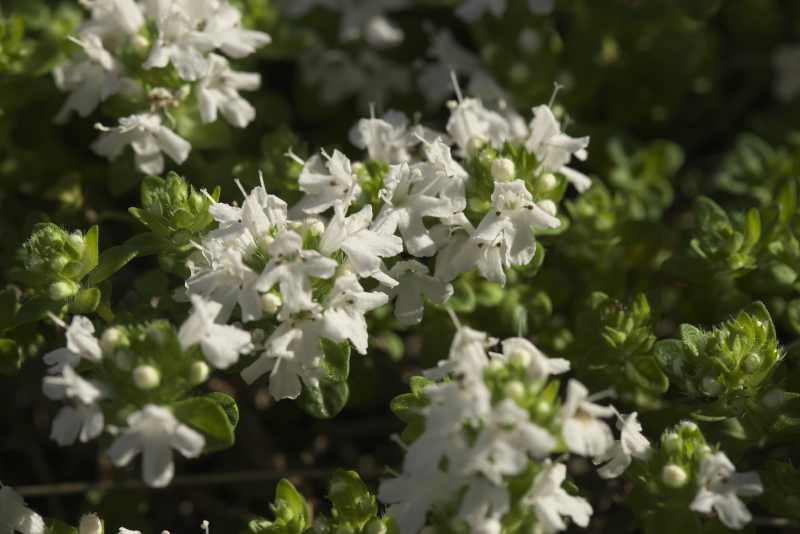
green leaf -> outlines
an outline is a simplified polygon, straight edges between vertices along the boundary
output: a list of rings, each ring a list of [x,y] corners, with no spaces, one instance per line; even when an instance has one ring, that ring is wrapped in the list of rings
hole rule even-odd
[[[205,396],[192,398],[176,402],[171,406],[177,419],[202,433],[206,439],[204,451],[206,453],[225,449],[231,447],[235,441],[234,426],[222,405],[214,399]]]
[[[35,297],[23,302],[16,316],[15,326],[17,326],[38,321],[47,316],[48,312],[56,314],[60,311],[63,306],[63,302],[54,301],[47,297],[40,297]]]
[[[276,489],[276,501],[282,501],[288,508],[292,512],[294,517],[302,518],[304,525],[310,526],[311,520],[311,515],[310,508],[305,499],[287,479],[283,479],[278,482]]]
[[[325,374],[324,378],[330,381],[338,382],[347,381],[349,376],[350,346],[349,342],[337,343],[325,338],[321,338],[321,343],[324,355],[321,364],[321,366]]]
[[[303,391],[298,400],[301,408],[309,414],[317,418],[324,419],[332,418],[340,412],[344,407],[349,397],[349,388],[347,382],[333,382],[321,380],[315,385],[304,384]]]
[[[100,289],[93,287],[79,291],[74,300],[69,305],[70,312],[77,314],[86,314],[94,312],[99,304],[102,296]]]
[[[99,244],[99,226],[93,225],[84,237],[84,250],[80,261],[81,267],[75,279],[79,280],[97,267],[99,254],[98,250]]]
[[[136,248],[131,247],[128,245],[124,244],[118,246],[112,247],[104,251],[100,257],[99,264],[90,274],[87,282],[92,285],[96,285],[104,281],[122,268],[129,262],[137,256],[139,252]]]
[[[239,410],[235,400],[230,396],[221,392],[212,392],[205,396],[217,403],[225,412],[231,425],[235,428],[238,424],[239,418]]]
[[[339,470],[332,475],[327,496],[333,506],[332,513],[336,521],[346,523],[356,531],[360,531],[364,524],[375,517],[377,512],[377,505],[375,496],[371,494],[356,472]]]

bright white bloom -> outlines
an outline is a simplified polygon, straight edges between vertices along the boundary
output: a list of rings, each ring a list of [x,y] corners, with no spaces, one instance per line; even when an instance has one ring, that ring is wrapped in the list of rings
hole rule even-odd
[[[314,303],[312,296],[311,277],[327,279],[334,275],[337,265],[336,261],[325,257],[313,250],[302,250],[302,236],[290,230],[285,230],[279,234],[267,248],[271,259],[255,284],[255,288],[262,292],[268,292],[277,284],[280,290],[283,302],[281,313],[284,317],[301,311],[315,309],[318,305]]]
[[[244,128],[255,118],[255,108],[246,100],[239,95],[238,91],[243,90],[249,91],[258,90],[261,82],[259,73],[233,71],[230,67],[227,59],[216,54],[210,54],[208,58],[208,70],[204,77],[199,80],[196,89],[199,109],[203,122],[208,123],[216,121],[218,112],[221,112],[225,119],[235,127]]]
[[[317,384],[320,375],[319,360],[323,356],[320,342],[325,324],[320,319],[313,317],[302,321],[286,321],[275,330],[265,344],[264,351],[256,360],[242,371],[241,376],[249,385],[265,374],[270,373],[270,393],[277,401],[286,398],[295,399],[300,395],[303,383],[310,385]]]
[[[45,530],[45,525],[41,516],[26,506],[21,496],[14,491],[10,486],[4,486],[0,481],[0,534],[12,534],[16,532],[23,534],[44,534]]]
[[[613,443],[613,437],[610,427],[599,417],[609,417],[615,414],[613,407],[594,404],[588,398],[588,390],[578,380],[570,379],[567,385],[567,396],[561,409],[562,427],[562,436],[569,450],[576,454],[591,457],[596,457],[606,452]]]
[[[119,156],[125,147],[130,144],[135,153],[135,160],[137,168],[143,173],[157,175],[162,173],[164,166],[164,159],[162,152],[167,154],[172,160],[179,164],[183,163],[188,157],[191,147],[187,141],[162,124],[161,117],[155,113],[143,113],[121,118],[117,127],[109,128],[99,125],[95,127],[104,132],[90,147],[98,154],[112,160]]]
[[[308,214],[319,214],[341,202],[345,208],[349,206],[353,199],[359,195],[361,190],[349,159],[340,150],[334,150],[332,157],[323,151],[324,160],[318,155],[312,156],[305,164],[299,178],[299,188],[306,194],[292,210]]]
[[[637,413],[633,412],[627,416],[620,415],[616,426],[621,431],[620,439],[602,454],[593,460],[596,465],[606,462],[603,466],[598,469],[598,474],[603,478],[614,478],[620,476],[630,464],[633,458],[646,459],[650,452],[650,443],[642,433],[642,427],[637,418]]]
[[[80,0],[81,4],[91,10],[91,20],[80,27],[80,35],[93,34],[114,39],[118,38],[118,34],[132,35],[137,33],[144,23],[144,18],[140,8],[134,0]]]
[[[137,454],[142,453],[142,469],[144,482],[153,487],[163,487],[169,484],[174,474],[173,454],[172,449],[174,448],[187,458],[197,457],[202,451],[205,444],[203,435],[179,422],[169,410],[155,405],[149,405],[127,417],[128,428],[118,436],[108,451],[108,455],[116,466],[127,466]]]
[[[512,136],[511,126],[505,117],[494,111],[486,109],[480,99],[468,98],[459,101],[452,111],[446,127],[447,131],[461,150],[462,154],[467,154],[473,151],[475,147],[479,147],[485,144],[498,148]]]
[[[66,347],[57,349],[44,355],[43,360],[49,366],[48,373],[61,373],[66,366],[76,367],[82,358],[94,362],[100,361],[102,357],[102,351],[98,340],[94,335],[95,329],[93,324],[87,317],[76,315],[72,320],[69,327],[59,319],[55,322],[66,329]]]
[[[466,198],[465,194],[466,186],[469,175],[461,165],[453,159],[450,147],[437,137],[433,142],[423,141],[423,147],[427,162],[414,166],[422,171],[429,186],[428,194],[436,195],[445,200],[450,204],[451,209],[448,217],[454,217],[466,208]]]
[[[434,254],[436,245],[423,221],[423,217],[446,217],[457,211],[447,199],[432,196],[439,184],[439,178],[427,178],[419,168],[412,169],[406,162],[392,166],[384,178],[384,187],[379,193],[384,204],[373,226],[374,230],[380,233],[393,234],[399,229],[409,254],[420,257],[426,257]]]
[[[102,40],[96,34],[85,34],[81,40],[74,40],[83,50],[82,57],[55,68],[53,72],[56,86],[62,91],[71,93],[56,116],[55,121],[60,124],[66,123],[74,111],[81,117],[86,117],[102,102],[118,92],[132,92],[137,88],[133,81],[122,77],[119,64],[103,46]]]
[[[497,339],[489,336],[484,332],[467,327],[459,326],[455,334],[446,360],[440,360],[435,368],[425,371],[425,377],[433,380],[441,379],[450,374],[458,376],[463,383],[483,385],[483,372],[489,361],[487,349],[497,343]]]
[[[57,442],[61,447],[73,444],[78,438],[83,444],[99,436],[104,427],[104,415],[98,404],[84,404],[77,401],[74,405],[62,407],[52,422],[50,438]]]
[[[526,148],[536,154],[542,169],[546,172],[558,172],[564,175],[567,179],[580,193],[591,187],[591,180],[581,173],[567,166],[573,155],[580,160],[586,159],[587,155],[586,149],[589,144],[589,137],[572,138],[561,131],[561,127],[549,106],[541,105],[533,109],[534,117],[530,124],[530,135],[525,142]]]
[[[360,354],[366,354],[368,342],[368,334],[365,314],[387,303],[388,297],[385,293],[364,291],[356,276],[351,273],[337,278],[328,298],[323,316],[326,323],[325,330],[328,337],[338,343],[348,339]]]
[[[219,49],[228,56],[234,58],[243,58],[252,54],[259,48],[271,43],[272,39],[267,33],[241,28],[241,14],[237,9],[225,2],[220,2],[216,11],[206,19],[202,32],[210,37],[215,48]]]
[[[503,531],[500,519],[508,512],[510,505],[508,491],[504,485],[498,486],[481,477],[475,477],[469,483],[457,515],[464,520],[470,527],[470,532],[476,534],[499,534]]]
[[[451,285],[428,274],[428,267],[415,260],[397,262],[389,272],[390,277],[398,281],[398,285],[388,290],[389,299],[395,299],[394,310],[395,317],[403,324],[413,324],[418,323],[422,320],[424,309],[424,299],[426,298],[435,304],[444,304],[454,292]]]
[[[545,355],[532,343],[528,340],[520,337],[506,338],[502,343],[502,354],[493,354],[493,356],[500,357],[504,360],[512,363],[516,363],[527,369],[527,375],[531,380],[542,381],[546,381],[550,375],[562,374],[566,372],[570,369],[570,361],[560,358],[549,358]]]
[[[413,475],[404,473],[400,477],[383,480],[380,485],[377,497],[384,503],[389,505],[387,513],[395,519],[400,534],[418,534],[424,526],[427,514],[434,504],[451,495],[458,490],[462,481],[436,468],[427,472]]]
[[[74,399],[86,404],[91,404],[97,401],[102,395],[101,391],[97,385],[84,379],[74,371],[72,367],[68,366],[64,366],[61,372],[61,376],[55,375],[46,376],[43,380],[43,393],[49,398],[55,400]]]
[[[548,460],[543,463],[542,470],[537,476],[531,489],[523,498],[523,502],[533,507],[543,534],[552,534],[566,529],[567,525],[563,518],[567,517],[580,527],[586,527],[593,512],[591,505],[584,498],[572,496],[563,489],[562,485],[566,477],[566,467],[560,463],[552,463]]]
[[[250,351],[252,347],[250,333],[231,325],[218,324],[216,321],[223,304],[207,301],[194,294],[191,298],[193,312],[181,326],[178,335],[182,348],[185,350],[194,345],[199,343],[203,353],[210,364],[216,368],[223,369],[237,362],[240,354],[244,354]]]
[[[470,458],[467,462],[468,470],[481,473],[497,485],[503,485],[503,477],[517,475],[527,467],[530,457],[542,459],[554,449],[556,444],[555,438],[544,429],[530,422],[528,413],[508,398],[493,407],[472,448]]]
[[[739,496],[747,497],[760,495],[764,490],[759,476],[757,472],[736,473],[734,465],[723,452],[707,453],[702,459],[698,476],[699,490],[689,507],[694,511],[709,514],[714,512],[722,523],[731,529],[742,529],[753,518]]]
[[[337,205],[332,218],[321,236],[319,248],[322,254],[329,256],[338,250],[342,250],[347,256],[353,271],[360,277],[369,277],[382,271],[383,265],[382,259],[396,256],[403,252],[403,240],[397,236],[378,233],[369,228],[372,221],[372,206],[368,205],[349,217],[345,217],[345,211],[342,206]]]
[[[487,10],[495,17],[499,18],[506,12],[506,0],[465,0],[456,11],[456,15],[468,22],[473,22],[481,18]]]
[[[104,529],[103,524],[98,515],[93,513],[86,514],[81,517],[78,528],[78,534],[102,534]]]
[[[389,111],[380,118],[375,117],[362,119],[352,128],[349,135],[351,143],[360,149],[366,149],[371,160],[396,164],[410,159],[409,149],[418,144],[419,140],[417,136],[423,128],[418,126],[410,129],[408,127],[408,119],[404,113],[396,111]]]

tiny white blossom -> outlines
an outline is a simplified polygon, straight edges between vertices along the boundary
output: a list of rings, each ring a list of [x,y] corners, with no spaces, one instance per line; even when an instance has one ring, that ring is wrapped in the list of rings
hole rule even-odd
[[[248,353],[252,347],[250,333],[231,325],[220,324],[216,322],[219,313],[222,308],[222,304],[215,302],[207,301],[194,294],[191,298],[193,312],[181,326],[178,335],[181,346],[185,350],[195,344],[199,344],[203,353],[210,364],[216,368],[223,369],[237,362],[240,354]]]
[[[500,356],[505,360],[513,363],[517,363],[526,368],[528,377],[533,380],[546,381],[550,375],[562,374],[566,372],[570,369],[570,361],[560,358],[549,358],[544,354],[532,343],[528,340],[520,337],[506,338],[502,343],[502,355],[494,355]]]
[[[290,230],[286,230],[277,235],[275,239],[267,248],[271,259],[256,282],[254,287],[261,292],[269,292],[275,285],[279,286],[283,302],[281,314],[286,316],[305,310],[311,310],[317,307],[312,298],[311,277],[329,279],[335,272],[337,265],[336,261],[322,256],[319,252],[302,249],[302,236]]]
[[[479,99],[467,98],[458,102],[452,111],[446,127],[447,131],[461,150],[462,154],[468,154],[474,147],[488,144],[496,148],[501,147],[512,135],[511,126],[505,117],[494,111],[487,109]]]
[[[0,534],[12,534],[16,532],[22,534],[44,534],[45,530],[45,525],[41,516],[26,506],[21,496],[10,487],[3,485],[0,481]]]
[[[337,278],[328,298],[323,316],[326,323],[326,333],[329,338],[337,342],[349,340],[360,354],[366,354],[368,342],[368,334],[365,314],[383,305],[388,301],[388,297],[385,293],[365,291],[354,274],[349,274]]]
[[[167,154],[172,160],[179,164],[183,163],[188,157],[192,145],[187,141],[162,124],[161,117],[155,113],[143,113],[121,118],[117,127],[107,128],[101,125],[96,125],[103,133],[90,147],[98,154],[112,160],[119,156],[126,146],[130,144],[134,151],[136,166],[142,173],[158,175],[162,173],[164,166],[164,160],[162,152]]]
[[[577,526],[586,527],[593,512],[591,505],[583,498],[572,496],[563,489],[562,485],[566,477],[566,467],[560,463],[552,463],[547,459],[542,466],[542,470],[537,476],[531,489],[523,498],[523,502],[533,507],[543,534],[552,534],[566,529],[568,527],[563,517],[569,517]]]
[[[85,443],[99,436],[103,429],[105,424],[103,412],[97,404],[84,404],[76,401],[75,405],[62,407],[52,422],[50,438],[57,442],[61,447],[73,444],[76,440]]]
[[[196,87],[198,105],[203,122],[208,123],[215,122],[220,111],[225,119],[235,127],[244,128],[255,118],[256,112],[254,107],[246,100],[239,95],[239,90],[253,91],[259,88],[261,82],[259,73],[243,72],[238,72],[231,69],[227,59],[216,54],[210,54],[208,58],[208,70],[204,77],[200,79]]]
[[[299,178],[299,188],[306,194],[292,210],[309,214],[320,214],[340,202],[347,208],[354,198],[359,195],[361,190],[356,176],[352,169],[350,160],[340,150],[335,150],[332,156],[323,152],[324,160],[318,155],[312,156],[305,164]]]
[[[563,133],[561,127],[549,106],[541,105],[534,108],[534,117],[530,124],[530,135],[525,142],[526,148],[536,154],[542,168],[546,172],[560,172],[581,193],[590,187],[591,181],[587,176],[567,166],[573,155],[580,160],[586,159],[587,155],[586,149],[589,144],[589,137],[574,138]]]
[[[349,134],[350,141],[358,148],[366,149],[371,160],[396,164],[410,159],[409,149],[418,144],[420,140],[415,136],[422,127],[408,128],[408,119],[404,113],[396,111],[389,111],[380,118],[368,118],[360,119],[356,125],[352,128]]]
[[[82,358],[94,362],[99,362],[103,356],[98,339],[94,336],[95,328],[91,321],[85,316],[75,315],[68,328],[60,319],[56,322],[59,326],[66,327],[66,347],[57,349],[44,355],[43,360],[49,366],[48,373],[61,373],[65,366],[76,367]]]
[[[434,254],[436,245],[423,221],[423,217],[447,217],[455,211],[448,199],[438,198],[432,194],[439,182],[440,178],[426,178],[419,169],[410,167],[406,162],[392,166],[384,178],[384,188],[379,192],[384,204],[372,228],[379,233],[392,234],[399,230],[409,253],[415,256],[427,257]]]
[[[80,31],[81,35],[92,33],[105,37],[116,38],[119,33],[130,35],[136,34],[144,24],[144,18],[139,6],[134,0],[79,0],[81,4],[91,10],[91,19],[81,26]]]
[[[417,475],[403,474],[398,477],[384,480],[381,483],[378,492],[378,498],[384,503],[389,505],[387,513],[395,519],[400,534],[418,534],[424,525],[428,511],[435,504],[458,489],[460,481],[436,467],[426,473]]]
[[[637,418],[637,413],[633,412],[627,416],[620,416],[616,427],[621,431],[620,439],[614,442],[612,446],[593,460],[596,465],[604,463],[597,473],[603,478],[614,478],[620,476],[630,464],[633,458],[646,459],[650,451],[650,443],[642,433],[642,427]]]
[[[690,505],[691,510],[708,514],[714,512],[722,523],[731,529],[741,529],[752,520],[752,516],[738,496],[757,496],[763,492],[763,486],[757,472],[736,473],[734,465],[723,452],[707,453],[701,461],[698,477],[699,489],[694,499]]]
[[[372,206],[368,205],[349,217],[345,217],[344,208],[340,205],[336,205],[333,216],[322,235],[320,241],[320,253],[330,256],[338,250],[342,250],[347,256],[353,271],[360,277],[369,277],[381,272],[383,265],[382,258],[389,258],[399,255],[403,250],[403,242],[401,238],[395,235],[379,233],[369,228],[372,221]]]
[[[174,474],[173,447],[187,458],[197,457],[202,451],[205,444],[203,435],[179,422],[169,410],[155,405],[147,405],[139,411],[132,413],[127,419],[128,428],[119,435],[108,450],[108,454],[116,466],[127,466],[137,454],[142,453],[142,468],[144,481],[149,485],[155,487],[163,487],[169,484]]]
[[[388,290],[389,299],[395,299],[394,310],[395,317],[403,324],[415,324],[422,320],[424,308],[424,299],[426,298],[435,304],[444,304],[454,292],[451,285],[428,274],[428,268],[424,265],[415,260],[397,262],[388,273],[391,277],[399,282],[397,286]]]
[[[576,454],[591,457],[596,457],[607,451],[614,441],[611,430],[607,424],[598,418],[611,416],[615,414],[613,407],[601,406],[588,401],[588,390],[578,380],[570,379],[567,385],[567,395],[561,409],[562,425],[562,436],[569,450]]]
[[[43,380],[42,389],[44,394],[49,398],[55,400],[74,399],[86,404],[91,404],[97,401],[102,395],[100,388],[95,384],[83,378],[75,372],[73,368],[69,366],[64,366],[60,376],[56,375],[52,375],[46,376]]]

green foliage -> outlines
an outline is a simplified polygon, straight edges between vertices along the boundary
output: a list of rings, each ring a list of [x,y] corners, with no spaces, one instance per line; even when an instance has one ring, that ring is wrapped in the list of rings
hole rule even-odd
[[[277,484],[275,498],[271,506],[274,520],[258,519],[250,521],[243,533],[256,534],[303,534],[311,525],[311,510],[305,499],[288,480],[284,479]]]
[[[234,400],[226,395],[218,392],[211,395],[190,398],[176,402],[171,407],[176,417],[182,422],[201,432],[206,440],[204,452],[208,453],[232,447],[235,442],[235,428],[238,421],[238,411]]]
[[[350,370],[350,345],[348,341],[338,344],[322,337],[321,342],[323,353],[321,360],[321,375],[315,384],[303,383],[303,391],[299,399],[300,406],[312,416],[325,419],[333,417],[341,411],[347,402],[349,395],[348,377]]]

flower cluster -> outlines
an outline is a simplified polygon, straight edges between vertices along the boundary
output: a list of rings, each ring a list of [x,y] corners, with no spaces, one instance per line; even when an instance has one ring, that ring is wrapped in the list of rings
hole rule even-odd
[[[193,93],[201,121],[207,123],[216,121],[220,113],[233,127],[243,128],[255,118],[255,109],[238,92],[257,90],[260,85],[260,75],[252,72],[239,72],[232,69],[227,58],[244,58],[271,41],[266,33],[242,28],[240,12],[226,0],[87,0],[81,2],[90,12],[90,17],[78,29],[74,42],[81,49],[66,63],[53,70],[57,87],[70,94],[56,117],[56,122],[65,123],[73,113],[86,118],[103,102],[117,95],[131,102],[127,107],[141,111],[121,118],[115,127],[97,126],[103,133],[91,147],[100,155],[114,160],[129,144],[134,151],[136,166],[142,173],[159,174],[164,168],[164,154],[179,164],[186,160],[191,150],[191,144],[175,132],[171,112]]]
[[[223,324],[235,316],[259,330],[272,329],[258,347],[259,357],[241,372],[248,384],[269,372],[271,393],[276,399],[297,398],[304,388],[317,387],[325,358],[320,340],[350,344],[363,355],[368,344],[366,313],[394,300],[394,317],[404,325],[422,321],[425,300],[443,305],[454,292],[450,281],[476,267],[486,279],[504,284],[509,268],[528,266],[538,250],[535,233],[559,228],[556,203],[548,196],[562,180],[571,180],[580,191],[590,184],[589,178],[567,167],[572,155],[583,158],[589,138],[572,138],[563,133],[549,106],[537,107],[529,127],[517,113],[488,110],[480,100],[462,97],[456,85],[459,101],[453,103],[446,135],[418,125],[410,126],[407,117],[396,112],[360,120],[350,133],[353,142],[367,151],[369,160],[355,163],[338,150],[304,159],[289,153],[301,168],[298,184],[303,195],[293,207],[268,192],[264,182],[248,192],[242,186],[242,206],[214,201],[208,210],[218,225],[195,244],[198,250],[189,258],[190,277],[186,281],[186,294],[195,297],[195,309],[217,303],[216,321]],[[518,169],[512,157],[525,161]],[[464,165],[477,167],[471,174]]]
[[[215,404],[202,397],[186,398],[189,391],[205,382],[209,375],[208,363],[215,367],[225,367],[237,359],[239,353],[250,351],[250,334],[234,327],[214,324],[213,318],[219,310],[216,304],[196,302],[196,310],[176,333],[168,323],[157,321],[141,325],[109,327],[98,339],[93,323],[84,316],[74,316],[69,326],[53,315],[53,320],[66,330],[66,346],[44,355],[44,361],[49,367],[41,386],[46,397],[65,403],[52,423],[51,437],[61,446],[93,440],[105,430],[116,437],[107,453],[116,465],[125,466],[141,452],[144,481],[153,486],[165,486],[175,474],[171,449],[176,449],[185,457],[197,457],[209,441],[199,429],[203,429],[202,419],[215,416]],[[204,401],[205,414],[192,413],[193,404]],[[216,417],[225,425],[225,415],[217,410]]]

